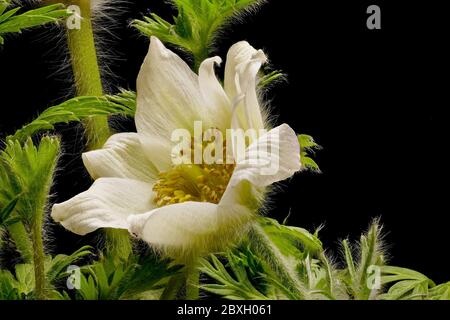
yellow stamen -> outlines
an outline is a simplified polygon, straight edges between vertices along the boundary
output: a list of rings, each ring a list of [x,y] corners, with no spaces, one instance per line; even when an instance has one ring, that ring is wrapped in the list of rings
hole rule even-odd
[[[189,201],[219,203],[225,191],[234,170],[235,164],[201,164],[197,165],[193,164],[191,165],[179,165],[166,172],[160,173],[159,179],[154,186],[153,190],[156,194],[154,202],[160,207],[171,204]],[[224,148],[226,155],[226,146]]]

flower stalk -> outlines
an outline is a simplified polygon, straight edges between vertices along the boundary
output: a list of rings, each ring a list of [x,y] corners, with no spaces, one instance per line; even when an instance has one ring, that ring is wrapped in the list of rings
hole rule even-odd
[[[132,251],[132,245],[130,240],[128,230],[110,229],[105,230],[106,243],[105,247],[107,255],[114,257],[114,262],[119,263],[128,260],[129,257]]]
[[[182,272],[171,277],[167,285],[160,298],[160,300],[172,300],[176,299],[197,300],[199,299],[199,291],[200,272],[198,268],[199,264],[197,257],[184,261],[178,261],[174,264],[184,264],[185,266]]]
[[[99,67],[92,23],[91,0],[71,0],[69,4],[78,6],[80,10],[80,29],[73,29],[67,28],[67,35],[68,45],[71,57],[76,89],[78,96],[103,96],[103,89],[100,70]],[[96,116],[89,119],[84,123],[87,141],[87,149],[92,150],[101,148],[111,134],[106,116]],[[106,251],[111,255],[120,259],[126,260],[131,252],[132,248],[129,238],[128,233],[120,230],[108,230],[105,232],[106,238]]]
[[[178,298],[186,282],[186,275],[185,271],[175,275],[171,277],[169,281],[160,298],[160,300],[174,300]]]
[[[92,25],[91,4],[91,0],[72,0],[71,4],[79,7],[80,11],[80,28],[67,28],[67,35],[68,45],[71,57],[76,89],[78,96],[103,96],[103,90],[94,37]],[[92,118],[85,122],[85,127],[88,143],[88,149],[93,150],[102,147],[104,143],[110,134],[107,117],[103,116],[92,117]]]
[[[33,259],[33,244],[25,227],[23,223],[19,221],[9,226],[8,227],[8,231],[15,245],[17,250],[21,255],[22,258],[25,263],[31,263]]]
[[[284,285],[295,295],[301,299],[304,299],[304,287],[296,275],[295,270],[283,257],[280,251],[273,243],[258,223],[254,223],[250,230],[249,242],[252,248],[259,257],[263,259]]]
[[[33,245],[33,261],[35,281],[35,296],[37,300],[44,300],[47,298],[46,285],[45,262],[45,258],[42,228],[43,230],[43,219],[44,211],[41,207],[34,215],[34,220],[31,226],[31,234]]]
[[[195,262],[187,266],[186,267],[186,300],[197,300],[199,297],[199,287],[200,273],[198,269],[198,263],[196,258]]]

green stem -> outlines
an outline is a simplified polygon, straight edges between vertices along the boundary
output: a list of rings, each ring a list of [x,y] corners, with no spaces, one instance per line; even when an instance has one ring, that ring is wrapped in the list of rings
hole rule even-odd
[[[22,222],[18,222],[9,226],[8,227],[8,231],[11,237],[14,242],[17,249],[21,255],[25,263],[31,263],[33,259],[33,245],[26,229]]]
[[[200,273],[198,269],[198,260],[194,259],[192,262],[189,258],[190,262],[184,262],[185,266],[182,272],[171,277],[163,293],[160,298],[160,300],[172,300],[179,299],[194,300],[198,300],[199,296],[199,283]]]
[[[196,262],[191,264],[191,265],[186,267],[186,300],[198,300],[199,296],[199,285],[200,273],[197,267],[197,263]]]
[[[114,257],[115,263],[120,263],[124,261],[127,261],[132,251],[132,247],[129,235],[127,230],[111,229],[105,229],[106,243],[106,251],[108,255]]]
[[[160,300],[176,300],[180,295],[181,290],[182,290],[185,285],[186,281],[186,275],[185,271],[175,275],[171,277],[167,285],[160,298]]]
[[[103,90],[100,70],[99,68],[92,25],[91,10],[91,0],[72,0],[70,4],[79,5],[81,17],[80,29],[68,29],[67,32],[68,45],[71,56],[73,72],[78,96],[103,96]],[[97,149],[102,147],[110,135],[110,131],[107,117],[103,116],[96,116],[84,122],[87,141],[87,149],[92,150]],[[131,243],[127,232],[120,230],[106,230],[106,248],[108,253],[120,260],[128,258],[131,251]]]
[[[305,288],[298,278],[295,269],[286,260],[278,248],[273,243],[258,223],[255,223],[252,227],[250,231],[249,241],[252,248],[259,257],[263,259],[272,270],[278,277],[282,284],[300,299],[305,299]]]
[[[46,289],[45,264],[45,255],[44,250],[42,229],[43,227],[43,217],[44,213],[42,209],[41,212],[36,212],[35,218],[31,227],[31,234],[33,245],[33,261],[35,280],[35,296],[37,300],[44,300],[47,298]]]
[[[68,29],[67,32],[68,45],[71,57],[73,71],[77,93],[78,96],[103,96],[103,90],[100,71],[98,64],[97,54],[95,46],[91,15],[91,0],[72,0],[70,4],[79,6],[81,16],[80,29]],[[86,121],[85,126],[89,150],[101,148],[110,134],[107,117],[103,116],[97,116]]]

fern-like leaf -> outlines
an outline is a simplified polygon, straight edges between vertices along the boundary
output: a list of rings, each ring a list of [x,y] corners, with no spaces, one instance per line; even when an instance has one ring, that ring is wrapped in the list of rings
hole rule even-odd
[[[309,170],[320,173],[320,169],[317,163],[313,160],[311,156],[314,155],[315,151],[321,149],[321,146],[316,143],[313,137],[308,135],[302,134],[298,136],[300,147],[301,164],[304,169]]]
[[[5,11],[9,4],[9,2],[2,0],[0,0],[0,45],[4,43],[3,34],[10,33],[20,33],[22,30],[38,26],[49,23],[55,23],[71,15],[69,11],[65,9],[62,4],[58,4],[50,5],[27,11],[19,14],[21,8],[18,7]]]
[[[40,131],[47,130],[53,130],[55,125],[61,123],[68,123],[73,121],[77,122],[94,116],[119,114],[125,116],[134,117],[136,106],[136,97],[134,92],[128,91],[124,91],[119,94],[114,96],[108,96],[96,97],[92,96],[78,97],[69,100],[59,105],[47,109],[33,121],[20,129],[13,135],[8,137],[9,140],[15,140],[24,141],[29,137]]]
[[[162,41],[179,47],[193,54],[197,68],[201,61],[208,57],[210,52],[210,48],[216,37],[218,30],[232,18],[259,5],[265,1],[255,0],[172,0],[178,11],[178,15],[174,19],[173,23],[165,20],[154,13],[142,20],[134,20],[133,25],[143,33],[148,36],[156,36]]]

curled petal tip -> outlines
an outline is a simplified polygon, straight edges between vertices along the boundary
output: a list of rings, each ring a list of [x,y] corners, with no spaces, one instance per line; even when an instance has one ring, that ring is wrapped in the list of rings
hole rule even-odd
[[[252,60],[257,60],[264,64],[265,63],[268,61],[268,57],[266,55],[263,50],[259,50],[252,56]]]
[[[218,56],[216,56],[211,58],[210,58],[215,64],[220,66],[222,62],[222,58]]]
[[[167,55],[169,51],[167,49],[161,41],[157,37],[153,36],[151,36],[149,52],[153,54],[163,55]]]

